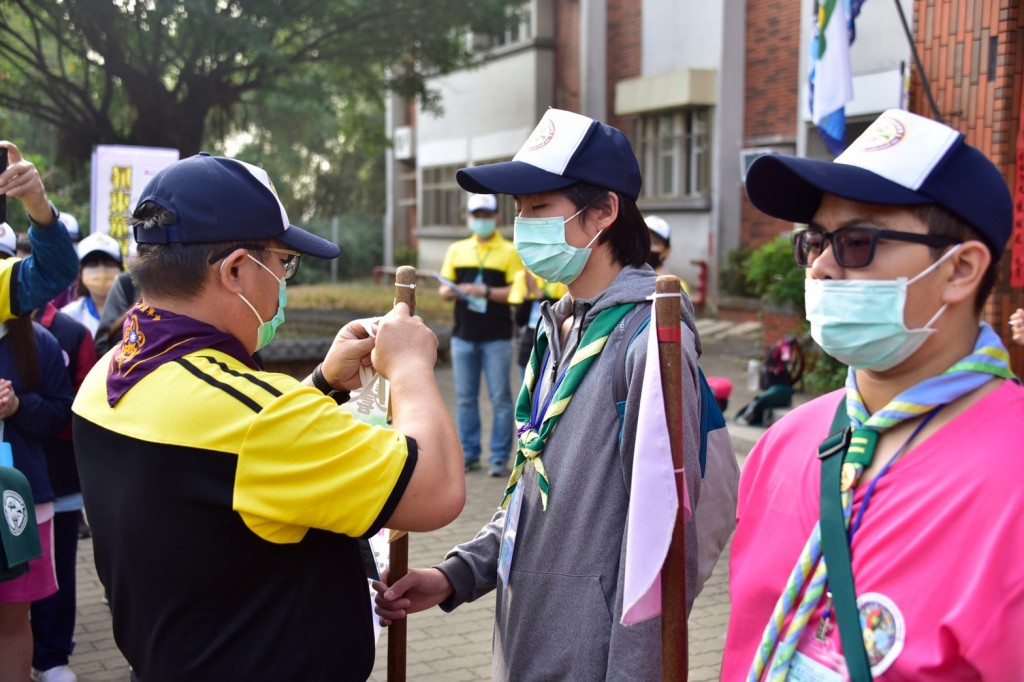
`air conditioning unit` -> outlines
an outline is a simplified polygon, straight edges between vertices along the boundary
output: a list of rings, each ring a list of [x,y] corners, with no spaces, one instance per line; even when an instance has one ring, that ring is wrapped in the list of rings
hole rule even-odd
[[[401,126],[394,129],[392,139],[393,144],[394,158],[398,160],[408,160],[414,158],[415,154],[414,137],[414,129],[410,126]]]
[[[792,149],[785,147],[751,147],[741,149],[740,153],[741,173],[741,179],[745,183],[746,175],[752,163],[759,157],[770,154],[792,154]]]

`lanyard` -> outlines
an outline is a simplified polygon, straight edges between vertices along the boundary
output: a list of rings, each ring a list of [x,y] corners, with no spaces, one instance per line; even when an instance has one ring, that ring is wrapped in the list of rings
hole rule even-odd
[[[910,435],[876,475],[872,479],[868,485],[859,510],[851,526],[849,533],[850,546],[852,546],[854,536],[860,526],[877,483],[887,472],[896,459],[904,453],[910,444],[918,435],[929,421],[938,413],[942,406],[940,405],[927,414],[922,421],[918,424]]]
[[[482,276],[486,261],[492,250],[492,245],[490,241],[483,247],[483,256],[481,259],[481,244],[477,242],[476,248],[478,263],[478,275]]]
[[[540,419],[547,411],[553,398],[566,375],[569,368],[567,364],[552,386],[545,399],[542,408],[539,404],[539,396],[541,391],[544,373],[551,356],[550,347],[545,350],[544,358],[541,364],[541,371],[537,376],[537,385],[535,385],[531,410],[530,423],[520,428],[520,432],[524,429],[531,428],[535,429],[540,427]]]

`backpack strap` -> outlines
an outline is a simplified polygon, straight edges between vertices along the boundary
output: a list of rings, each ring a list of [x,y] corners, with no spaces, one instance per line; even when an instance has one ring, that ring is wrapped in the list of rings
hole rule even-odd
[[[623,336],[624,342],[620,344],[615,360],[613,379],[613,397],[617,406],[625,402],[627,395],[625,364],[628,349],[637,336],[650,322],[649,310],[652,303],[648,301],[639,304],[628,314],[624,321],[625,329]],[[620,408],[620,421],[624,416]]]
[[[620,343],[616,353],[613,377],[613,396],[620,422],[619,438],[621,442],[627,394],[625,362],[629,347],[650,321],[650,311],[651,301],[638,304],[624,319],[625,329],[623,336],[623,343]],[[700,439],[699,458],[701,478],[705,477],[708,445],[708,433],[717,429],[725,427],[725,419],[719,407],[712,388],[708,383],[702,370],[698,367],[700,410]]]
[[[833,602],[845,659],[852,682],[869,682],[873,679],[864,643],[852,569],[848,533],[844,520],[843,503],[841,497],[841,484],[843,461],[850,443],[850,429],[845,398],[839,401],[828,438],[819,445],[819,457],[821,461],[820,525],[822,554],[828,570],[828,586],[833,596]]]

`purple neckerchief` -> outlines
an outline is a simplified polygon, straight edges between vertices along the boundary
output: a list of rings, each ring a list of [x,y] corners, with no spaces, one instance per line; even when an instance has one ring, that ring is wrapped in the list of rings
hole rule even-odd
[[[129,310],[124,321],[122,341],[116,348],[109,365],[107,380],[107,398],[111,408],[138,382],[160,366],[194,352],[206,349],[219,350],[258,371],[259,367],[237,338],[206,323],[189,317],[138,304]]]

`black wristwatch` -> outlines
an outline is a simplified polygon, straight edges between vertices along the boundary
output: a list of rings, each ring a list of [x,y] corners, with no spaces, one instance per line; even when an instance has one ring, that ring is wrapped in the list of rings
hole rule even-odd
[[[313,385],[325,395],[333,399],[339,405],[348,401],[350,397],[350,392],[343,390],[335,390],[323,375],[322,368],[322,362],[313,369],[312,376]]]

